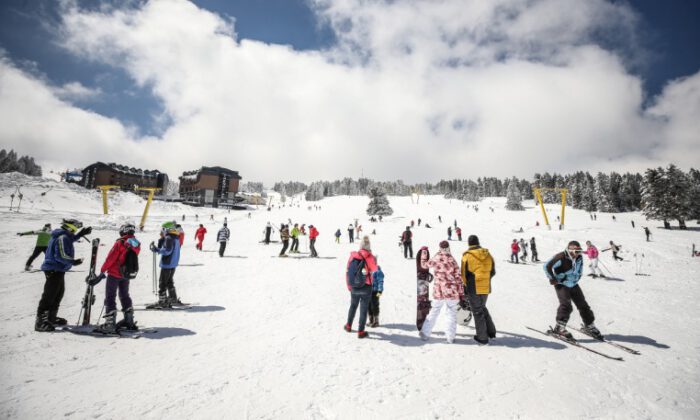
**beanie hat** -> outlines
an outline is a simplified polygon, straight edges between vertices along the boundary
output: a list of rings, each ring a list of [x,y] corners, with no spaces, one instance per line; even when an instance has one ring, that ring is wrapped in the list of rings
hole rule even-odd
[[[369,237],[364,235],[361,241],[360,248],[369,251],[371,251],[371,247]]]
[[[578,248],[581,248],[581,246],[579,242],[574,240],[568,243],[568,247],[574,246]]]
[[[468,244],[469,246],[473,246],[480,245],[478,237],[475,235],[470,235],[468,238]]]
[[[449,249],[449,242],[445,240],[442,240],[439,245],[440,249]]]

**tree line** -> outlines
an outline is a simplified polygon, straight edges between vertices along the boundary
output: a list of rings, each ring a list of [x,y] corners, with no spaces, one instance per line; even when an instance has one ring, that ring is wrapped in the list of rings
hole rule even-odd
[[[32,176],[42,176],[42,170],[40,166],[35,163],[34,158],[27,156],[18,157],[15,151],[11,149],[8,153],[4,148],[0,152],[0,173],[17,172]]]

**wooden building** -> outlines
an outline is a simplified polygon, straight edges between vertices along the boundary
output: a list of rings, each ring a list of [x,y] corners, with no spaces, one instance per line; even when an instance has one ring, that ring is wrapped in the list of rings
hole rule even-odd
[[[133,191],[135,186],[142,187],[150,187],[161,188],[162,194],[167,190],[168,182],[168,175],[157,170],[143,170],[113,163],[106,164],[102,162],[97,162],[88,166],[82,170],[82,180],[78,183],[86,188],[92,189],[104,185],[116,185],[125,191]]]
[[[218,167],[204,167],[203,165],[200,169],[183,173],[179,178],[180,182],[179,192],[183,203],[198,206],[223,207],[233,207],[241,199],[235,196],[239,190],[239,181],[242,179],[237,171],[233,171],[226,168]]]

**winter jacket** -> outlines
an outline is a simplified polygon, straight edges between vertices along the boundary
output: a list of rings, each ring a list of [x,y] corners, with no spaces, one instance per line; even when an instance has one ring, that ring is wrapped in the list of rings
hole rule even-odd
[[[282,241],[289,240],[290,236],[289,233],[289,229],[285,227],[286,228],[281,229],[280,232],[280,237]]]
[[[338,229],[335,234],[336,237],[340,237],[342,235],[340,229]]]
[[[51,230],[48,228],[44,228],[38,231],[31,231],[20,233],[20,236],[31,235],[37,235],[37,240],[35,246],[38,247],[47,247],[49,242],[51,238]]]
[[[462,281],[466,288],[466,292],[470,294],[486,295],[491,293],[491,279],[496,273],[494,260],[488,250],[477,245],[473,245],[463,254],[461,263],[461,271]]]
[[[180,231],[178,235],[178,238],[180,246],[182,246],[184,244],[184,240],[185,236],[184,231]]]
[[[228,228],[227,227],[223,227],[218,231],[217,236],[217,241],[220,242],[228,242],[230,234],[230,232]]]
[[[292,228],[291,232],[291,236],[293,239],[298,238],[298,237],[300,234],[300,230],[296,226]]]
[[[513,242],[511,245],[511,249],[513,253],[518,253],[520,250],[520,248],[517,242]]]
[[[373,292],[376,292],[383,293],[384,275],[383,271],[382,271],[380,266],[378,266],[376,272],[372,273],[372,288]]]
[[[120,269],[124,264],[128,248],[131,249],[138,255],[140,252],[140,242],[132,235],[126,235],[115,241],[115,242],[112,248],[109,252],[100,270],[101,273],[105,273],[111,277],[118,279],[122,279],[122,275]]]
[[[593,245],[589,245],[591,246],[588,246],[585,252],[589,259],[593,259],[598,258],[599,254],[599,252],[597,248]]]
[[[409,230],[407,230],[403,232],[401,240],[404,243],[408,243],[412,242],[412,232]]]
[[[364,249],[359,249],[361,250],[351,252],[346,268],[346,285],[348,290],[352,291],[352,287],[349,283],[347,277],[347,273],[350,265],[353,259],[365,259],[365,266],[364,270],[366,273],[366,278],[365,285],[372,285],[372,274],[378,270],[378,267],[375,258],[371,252]]]
[[[51,239],[49,240],[44,261],[41,266],[41,271],[53,271],[66,272],[71,269],[75,261],[74,254],[74,243],[81,239],[65,229],[56,229],[51,234]]]
[[[536,243],[534,239],[531,239],[530,242],[530,247],[533,252],[536,252]]]
[[[207,229],[203,227],[199,227],[201,228],[198,228],[195,234],[195,238],[200,241],[200,242],[204,240],[204,237],[207,232]]]
[[[464,291],[457,262],[449,252],[442,249],[429,260],[427,260],[427,253],[421,253],[421,267],[424,269],[432,268],[434,273],[433,290],[433,295],[434,299],[456,300],[461,300],[464,295]]]
[[[319,234],[318,230],[314,227],[309,229],[309,237],[310,239],[314,239],[318,237],[319,235]]]
[[[179,265],[180,245],[178,235],[173,234],[169,234],[165,236],[160,247],[156,248],[156,252],[161,255],[161,259],[159,267],[168,269],[175,268]]]
[[[583,259],[580,255],[575,258],[571,258],[567,251],[563,251],[552,257],[544,266],[544,270],[549,280],[555,280],[559,283],[569,288],[573,288],[580,280],[582,273]]]

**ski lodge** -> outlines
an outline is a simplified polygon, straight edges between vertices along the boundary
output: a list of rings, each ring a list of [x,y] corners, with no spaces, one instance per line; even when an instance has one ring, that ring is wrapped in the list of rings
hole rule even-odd
[[[168,175],[157,170],[143,170],[113,163],[97,162],[86,167],[82,171],[82,179],[78,184],[89,189],[93,189],[100,186],[113,185],[117,186],[124,191],[134,191],[135,187],[148,188],[160,188],[162,192],[167,191],[168,181]]]
[[[206,167],[204,166],[197,170],[185,172],[179,178],[180,182],[179,193],[183,203],[195,206],[220,207],[232,208],[243,199],[235,196],[239,190],[239,182],[242,178],[237,172],[229,169],[216,166],[214,167]]]

